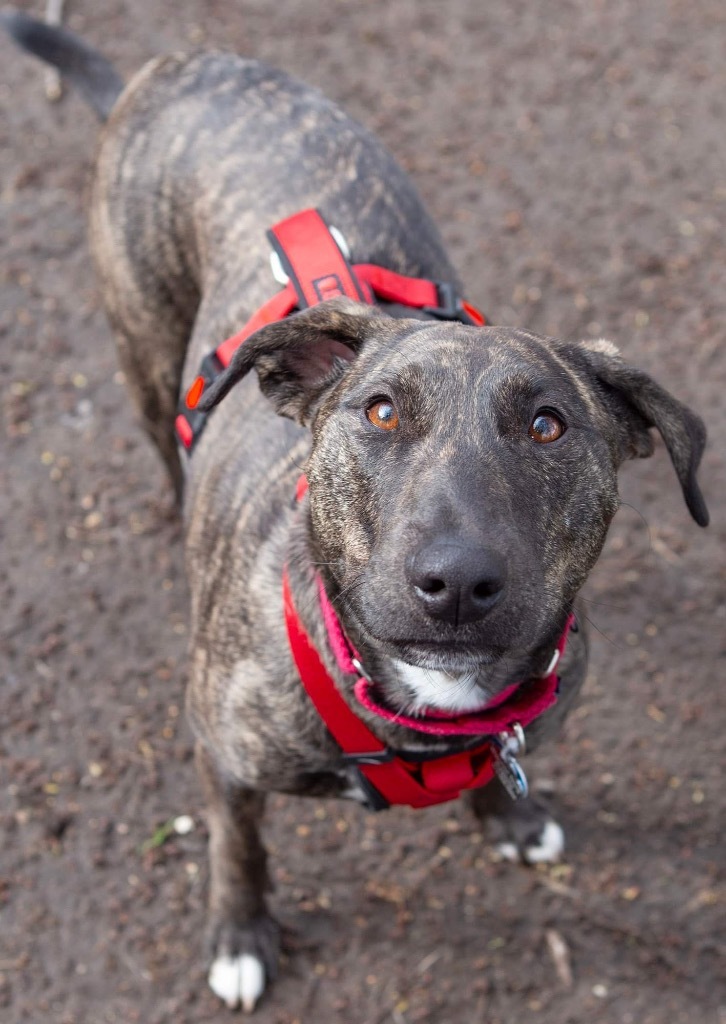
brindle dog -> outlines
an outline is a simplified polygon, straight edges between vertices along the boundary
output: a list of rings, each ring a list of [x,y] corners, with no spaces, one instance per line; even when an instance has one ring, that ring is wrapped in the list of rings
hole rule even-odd
[[[206,399],[209,408],[226,393],[189,460],[180,461],[172,427],[180,389],[190,384],[204,355],[237,330],[273,291],[265,229],[302,208],[317,207],[345,236],[356,260],[436,280],[457,280],[436,230],[408,179],[376,139],[317,92],[258,62],[223,53],[162,57],[145,66],[125,88],[106,61],[68,33],[47,29],[18,14],[5,14],[5,26],[25,48],[57,64],[105,117],[92,192],[91,243],[128,387],[184,501],[187,562],[192,595],[188,708],[210,815],[212,988],[230,1005],[251,1009],[276,969],[280,930],[266,907],[267,870],[258,825],[267,791],[345,797],[358,793],[339,751],[302,688],[291,658],[283,620],[281,578],[285,562],[304,625],[343,694],[353,706],[352,679],[340,673],[329,645],[316,594],[318,572],[365,664],[394,708],[465,711],[544,671],[577,594],[599,554],[618,503],[616,472],[623,459],[651,455],[653,426],[663,435],[693,519],[706,526],[707,512],[695,478],[705,439],[703,423],[646,375],[626,365],[609,342],[568,343],[502,327],[476,328],[415,318],[396,306],[377,309],[338,299],[263,329],[244,345]],[[496,818],[500,836],[530,861],[557,856],[563,833],[532,798],[513,804],[496,781],[472,796],[477,814]],[[586,642],[581,628],[567,645],[558,703],[526,731],[529,749],[558,729],[585,678]],[[396,749],[417,750],[443,741],[385,721],[357,705],[357,713],[381,739]],[[294,486],[303,466],[309,481],[309,496],[296,506]]]

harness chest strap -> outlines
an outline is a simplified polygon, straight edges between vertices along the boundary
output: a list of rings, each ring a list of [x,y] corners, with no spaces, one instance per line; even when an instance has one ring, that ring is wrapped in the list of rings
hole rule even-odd
[[[359,772],[371,785],[373,792],[367,786],[367,795],[375,808],[401,804],[421,808],[456,799],[464,789],[480,787],[491,781],[495,773],[491,742],[487,741],[470,751],[418,762],[411,762],[392,752],[373,733],[348,705],[329,674],[300,621],[292,597],[288,575],[286,570],[283,579],[283,594],[285,618],[292,655],[302,682],[313,704],[349,763],[356,766]],[[383,802],[374,800],[377,793]]]
[[[518,693],[520,684],[512,685],[481,711],[456,717],[430,715],[423,719],[396,714],[374,697],[376,687],[362,668],[360,657],[350,643],[318,577],[319,604],[331,649],[341,673],[358,676],[352,690],[361,706],[394,723],[424,733],[457,738],[457,742],[474,744],[451,753],[397,753],[386,747],[348,705],[304,629],[293,600],[286,568],[283,575],[283,602],[290,649],[302,683],[318,713],[343,752],[344,758],[356,771],[371,808],[377,810],[395,804],[423,807],[456,799],[463,790],[485,786],[496,774],[514,800],[527,794],[527,782],[515,755],[524,751],[523,726],[531,723],[556,702],[560,679],[557,670],[571,630],[576,629],[575,615],[569,614],[545,675],[527,681],[525,693]],[[304,475],[298,481],[297,500],[301,500],[308,488]]]
[[[340,235],[333,233],[317,210],[308,209],[284,220],[268,231],[268,237],[286,281],[283,289],[266,302],[237,333],[226,340],[203,359],[197,376],[180,403],[175,422],[176,436],[189,455],[203,429],[208,414],[198,410],[197,405],[205,389],[229,364],[236,349],[256,331],[297,311],[342,295],[369,304],[375,304],[376,300],[397,303],[427,312],[435,317],[481,326],[486,320],[474,306],[461,300],[452,285],[419,278],[412,278],[373,264],[351,264],[339,241]]]

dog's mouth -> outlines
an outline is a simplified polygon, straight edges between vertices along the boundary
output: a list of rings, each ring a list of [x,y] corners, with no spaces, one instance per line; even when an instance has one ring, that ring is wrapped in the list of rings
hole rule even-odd
[[[510,730],[515,724],[526,726],[556,702],[560,683],[557,668],[574,618],[570,616],[550,661],[542,675],[524,674],[522,678],[498,686],[494,694],[474,674],[463,677],[441,672],[437,674],[400,662],[396,665],[399,684],[395,698],[389,695],[363,671],[354,687],[355,696],[363,707],[389,721],[418,731],[436,735],[466,735],[487,736]],[[402,690],[415,695],[414,700],[402,698]]]
[[[368,637],[373,640],[381,651],[399,663],[424,671],[442,673],[454,680],[461,677],[473,677],[481,671],[500,662],[505,654],[504,649],[493,645],[484,650],[479,645],[467,648],[460,640],[454,645],[408,639],[400,639],[380,638],[369,632]]]
[[[452,646],[427,643],[410,643],[397,638],[392,654],[398,673],[396,700],[399,707],[394,706],[391,692],[376,683],[366,670],[357,651],[346,635],[319,579],[318,583],[321,606],[330,642],[342,672],[356,673],[358,677],[354,685],[355,696],[363,707],[385,719],[416,730],[441,735],[492,735],[509,729],[515,724],[526,726],[556,701],[559,682],[555,669],[566,643],[568,633],[574,619],[570,616],[545,674],[540,676],[523,675],[518,681],[503,679],[497,686],[492,679],[486,681],[498,691],[487,693],[477,677],[484,664],[498,662],[505,669],[503,656],[491,648],[484,652],[480,647],[462,651],[460,644],[456,647],[454,660],[458,668],[463,655],[468,694],[463,701],[450,699],[462,677],[452,673]],[[420,666],[420,659],[428,660],[433,655],[437,662],[443,657],[445,667],[438,670],[441,689],[426,701],[426,679],[432,668]],[[415,662],[400,660],[400,647],[416,652]],[[392,645],[392,638],[378,641],[379,648]],[[416,695],[411,713],[411,691]],[[408,689],[409,697],[400,699]],[[377,638],[368,632],[368,640]],[[472,672],[471,659],[476,663]]]
[[[480,706],[454,713],[436,707],[420,705],[411,713],[393,707],[376,683],[364,677],[359,678],[355,685],[355,696],[366,709],[396,724],[434,735],[495,735],[510,728],[515,722],[525,727],[556,701],[559,680],[554,670],[544,676],[514,683],[498,694],[485,700]]]

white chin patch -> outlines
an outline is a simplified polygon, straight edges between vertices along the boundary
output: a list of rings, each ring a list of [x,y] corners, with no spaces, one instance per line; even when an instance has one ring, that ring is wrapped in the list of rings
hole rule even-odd
[[[263,965],[258,958],[250,954],[243,954],[236,957],[220,956],[213,963],[209,972],[208,981],[210,987],[217,997],[224,1001],[230,1009],[242,1008],[245,1013],[252,1013],[265,987],[265,974]]]
[[[469,675],[450,675],[442,671],[417,667],[395,659],[393,664],[401,681],[406,684],[413,696],[410,709],[415,712],[424,710],[428,708],[459,713],[469,712],[481,709],[487,701],[487,697]]]

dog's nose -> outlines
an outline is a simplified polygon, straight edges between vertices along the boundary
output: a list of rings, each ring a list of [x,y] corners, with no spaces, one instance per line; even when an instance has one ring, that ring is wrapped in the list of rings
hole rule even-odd
[[[491,550],[450,541],[438,541],[420,548],[409,561],[407,568],[408,580],[416,597],[430,616],[457,626],[477,621],[485,616],[501,596],[506,581],[506,566],[501,556]]]

